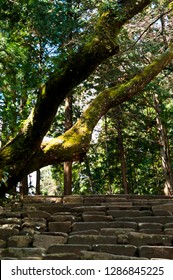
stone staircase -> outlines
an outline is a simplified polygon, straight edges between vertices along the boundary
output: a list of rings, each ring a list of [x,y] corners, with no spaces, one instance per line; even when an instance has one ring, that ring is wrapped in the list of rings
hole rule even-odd
[[[0,259],[58,260],[122,260],[145,259],[173,259],[173,198],[164,196],[113,195],[101,195],[79,196],[72,195],[72,196],[57,197],[31,196],[26,197],[21,201],[13,201],[4,207],[0,207]]]

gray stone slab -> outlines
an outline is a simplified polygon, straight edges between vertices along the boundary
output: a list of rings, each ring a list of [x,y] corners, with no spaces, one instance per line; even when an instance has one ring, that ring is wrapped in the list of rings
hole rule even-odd
[[[9,240],[7,239],[11,236],[18,235],[19,234],[19,230],[18,229],[14,229],[0,228],[0,239],[5,240]]]
[[[117,243],[123,243],[123,240],[125,240],[125,244],[131,244],[136,246],[149,245],[153,245],[157,246],[162,245],[167,246],[171,246],[173,241],[173,237],[169,235],[148,234],[139,232],[130,232],[132,233],[128,233],[123,236],[124,235],[119,235],[118,238]]]
[[[158,229],[162,230],[163,228],[163,224],[159,223],[138,223],[138,228],[141,229]]]
[[[81,254],[81,259],[84,260],[132,260],[147,259],[147,258],[132,257],[130,256],[117,255],[101,252],[84,251],[82,251]]]
[[[101,215],[85,214],[85,213],[81,216],[83,217],[83,221],[86,222],[102,222],[106,221],[104,222],[109,222],[113,220],[113,217],[111,216]]]
[[[136,256],[137,251],[137,247],[132,245],[126,245],[104,244],[106,245],[100,244],[102,245],[95,245],[93,246],[93,250],[98,252],[102,252],[118,255],[135,256]]]
[[[115,236],[110,236],[88,235],[71,235],[73,236],[69,236],[67,243],[70,244],[86,244],[90,245],[99,244],[116,244],[117,242],[117,237]]]
[[[136,222],[126,221],[112,221],[114,222],[110,222],[108,225],[108,227],[113,228],[131,228],[135,230],[137,230],[138,226]]]
[[[149,216],[153,215],[152,214],[152,212],[148,210],[141,211],[139,210],[109,210],[107,211],[108,215],[115,217],[128,217],[126,216],[133,217]]]
[[[3,257],[9,257],[16,258],[20,260],[31,259],[34,257],[41,257],[41,259],[44,254],[45,256],[46,250],[43,248],[13,248],[9,247],[9,248],[4,249],[3,253]]]
[[[62,236],[58,236],[42,235],[34,235],[33,243],[33,247],[41,248],[45,248],[46,250],[51,246],[57,244],[65,244],[67,241],[67,237]]]
[[[111,236],[109,235],[113,236],[116,235],[116,236],[120,234],[124,234],[135,231],[134,229],[130,228],[103,228],[100,230],[100,234],[102,235]]]
[[[49,247],[46,253],[46,254],[50,254],[65,253],[71,253],[80,254],[81,250],[91,250],[91,246],[87,245],[75,244],[67,244],[59,245],[55,244],[57,245],[53,245]]]
[[[57,231],[62,232],[69,233],[71,230],[71,222],[49,222],[48,225],[48,230],[51,232],[59,232]]]
[[[30,236],[12,236],[10,237],[9,237],[7,245],[9,246],[7,247],[16,247],[20,248],[25,247],[23,248],[30,247],[32,244],[33,238]]]
[[[152,216],[136,217],[132,217],[128,216],[126,217],[120,217],[114,218],[114,220],[119,221],[133,222],[140,223],[159,223],[164,224],[169,223],[173,223],[173,216]]]
[[[171,246],[143,246],[139,248],[139,257],[144,257],[150,259],[156,258],[169,259],[173,259],[173,247]]]
[[[95,230],[101,230],[99,229],[107,227],[108,223],[106,222],[76,222],[72,224],[72,229],[73,233],[75,231],[82,231],[94,229]]]
[[[47,254],[43,256],[43,260],[76,260],[80,259],[79,255],[78,254],[70,253],[58,253],[56,254]]]

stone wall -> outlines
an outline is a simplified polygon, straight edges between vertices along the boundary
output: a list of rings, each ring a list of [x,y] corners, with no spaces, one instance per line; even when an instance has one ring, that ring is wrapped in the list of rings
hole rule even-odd
[[[21,201],[13,201],[4,207],[0,206],[0,259],[39,259],[47,260],[70,259],[102,260],[121,259],[173,259],[173,198],[162,196],[110,195],[93,195],[89,196],[76,196],[54,197],[32,196],[26,197]]]

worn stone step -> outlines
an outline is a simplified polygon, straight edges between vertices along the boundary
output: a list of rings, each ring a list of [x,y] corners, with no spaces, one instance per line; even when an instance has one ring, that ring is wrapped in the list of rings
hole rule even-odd
[[[41,260],[44,254],[45,256],[46,250],[43,248],[15,248],[9,247],[4,249],[1,252],[2,257],[7,257],[16,258],[20,260],[31,259],[33,259],[35,257],[39,257]]]
[[[122,235],[118,235],[117,239],[117,243],[122,244],[130,244],[140,247],[138,246],[147,245],[154,245],[161,246],[159,245],[167,246],[171,246],[173,243],[173,237],[169,235],[168,235],[148,234],[139,232],[133,232]]]
[[[62,197],[51,196],[47,196],[37,195],[31,196],[25,195],[22,200],[23,206],[24,204],[37,203],[62,203]]]
[[[113,218],[122,217],[128,217],[126,216],[133,217],[149,216],[153,215],[152,214],[152,212],[148,210],[141,211],[137,210],[109,210],[107,211],[108,215],[113,216]]]
[[[60,204],[56,205],[58,204],[52,205],[52,204],[50,205],[40,205],[37,209],[41,211],[44,211],[52,215],[56,213],[63,213],[63,215],[67,213],[67,214],[71,214],[70,211],[70,207],[66,205]]]
[[[33,247],[42,248],[46,249],[46,250],[51,246],[57,244],[65,244],[67,241],[67,237],[63,236],[57,236],[45,235],[41,234],[43,235],[34,235],[33,240]]]
[[[63,199],[63,204],[83,204],[84,202],[84,198],[83,196],[71,195],[66,195],[68,196],[64,196]]]
[[[138,231],[142,233],[153,234],[164,234],[163,230],[159,229],[141,229]]]
[[[93,205],[95,206],[91,205],[93,206],[80,206],[72,207],[71,210],[72,214],[74,212],[79,213],[95,211],[99,211],[106,212],[107,208],[108,207],[102,206],[97,206]]]
[[[33,238],[30,236],[24,236],[18,235],[20,236],[13,236],[9,237],[7,244],[8,247],[13,247],[22,248],[31,247],[33,242]]]
[[[49,222],[48,225],[48,230],[51,232],[62,232],[69,233],[71,230],[71,222],[67,221],[68,222]]]
[[[54,214],[56,215],[52,215],[49,219],[49,222],[65,222],[70,221],[68,222],[73,222],[78,219],[76,217],[75,215],[67,214],[63,215],[65,214]]]
[[[74,253],[59,253],[55,254],[47,254],[42,257],[43,260],[76,260],[80,259],[79,255]]]
[[[132,245],[126,245],[104,244],[105,245],[101,244],[96,244],[98,245],[94,245],[93,248],[94,251],[108,253],[116,255],[121,255],[132,256],[136,256],[137,252],[137,247]]]
[[[173,228],[166,228],[168,229],[164,229],[164,233],[167,235],[172,235],[173,237]]]
[[[108,210],[122,210],[120,211],[126,210],[130,210],[128,211],[135,210],[143,211],[146,210],[150,210],[151,212],[151,208],[152,209],[150,205],[137,205],[133,206],[135,205],[128,206],[118,205],[110,204],[108,205],[107,206]]]
[[[141,246],[138,251],[139,251],[139,257],[143,258],[144,257],[150,259],[156,258],[169,259],[173,259],[173,247],[171,246]]]
[[[124,234],[135,231],[135,229],[129,228],[103,228],[100,230],[100,234],[103,235],[105,235],[110,236],[108,235],[115,236],[113,235],[117,236],[116,235]]]
[[[32,229],[39,232],[43,232],[47,230],[47,223],[45,219],[43,218],[40,219],[40,222],[38,218],[37,219],[33,219],[29,218],[30,219],[25,218],[27,219],[24,219],[21,227],[22,229],[22,231],[26,231],[27,233],[28,229]]]
[[[148,216],[136,217],[132,217],[126,216],[128,217],[120,217],[114,218],[114,220],[119,221],[133,222],[140,223],[152,223],[150,222],[157,223],[165,224],[168,223],[173,223],[173,216]]]
[[[137,222],[125,221],[121,221],[121,220],[119,221],[115,221],[108,223],[108,226],[106,227],[115,228],[130,228],[136,230],[138,229],[138,225]]]
[[[51,214],[47,212],[39,210],[35,210],[37,211],[29,211],[25,213],[23,213],[24,218],[25,217],[32,218],[42,218],[49,219],[51,216]]]
[[[161,203],[163,204],[153,206],[152,209],[154,211],[158,210],[163,211],[167,211],[173,213],[173,202],[169,203]]]
[[[74,253],[78,255],[79,255],[82,250],[91,250],[91,246],[87,245],[77,244],[67,244],[61,245],[58,244],[50,246],[46,252],[46,254],[50,254],[65,253]]]
[[[145,223],[138,223],[138,228],[139,230],[144,229],[157,229],[162,230],[163,228],[163,224],[159,223],[155,223],[149,222],[151,223],[147,223],[143,222]]]
[[[0,212],[0,217],[1,219],[10,218],[22,218],[22,211],[20,212],[15,212],[7,211],[6,213],[5,209],[1,214]]]
[[[172,212],[167,210],[154,210],[152,211],[154,216],[172,216]]]
[[[1,239],[0,240],[0,248],[5,248],[6,246],[7,242]]]
[[[7,228],[0,228],[0,239],[7,241],[10,236],[18,235],[19,234],[19,230],[14,228],[11,229]]]
[[[70,235],[67,242],[69,244],[86,244],[90,245],[101,244],[116,244],[117,242],[117,237],[115,236],[111,236],[95,235]]]
[[[147,260],[147,258],[133,257],[132,256],[118,255],[102,252],[86,251],[82,251],[81,254],[81,259],[84,260],[141,260],[139,259],[145,260],[143,259]]]
[[[106,221],[104,222],[109,222],[113,220],[113,217],[109,215],[110,216],[103,215],[99,215],[85,214],[85,212],[82,216],[84,222],[98,222],[102,221],[102,222]]]
[[[77,231],[71,232],[70,231],[69,236],[74,235],[99,235],[99,231],[97,230],[91,229],[91,230]]]
[[[96,222],[98,223],[94,222],[76,222],[72,224],[72,230],[73,232],[78,231],[85,231],[86,229],[89,230],[100,230],[102,228],[108,227],[108,223],[106,222]]]

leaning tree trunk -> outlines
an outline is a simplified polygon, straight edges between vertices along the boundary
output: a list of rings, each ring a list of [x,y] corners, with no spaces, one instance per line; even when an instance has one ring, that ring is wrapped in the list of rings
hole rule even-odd
[[[171,165],[171,160],[169,146],[169,142],[166,128],[163,121],[161,116],[162,114],[161,105],[159,99],[158,94],[154,94],[154,100],[156,112],[156,120],[159,136],[160,151],[162,164],[162,168],[165,181],[164,186],[164,193],[167,195],[173,195],[173,173]]]

